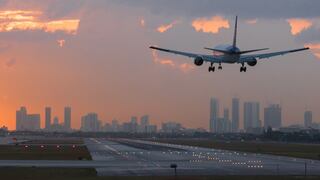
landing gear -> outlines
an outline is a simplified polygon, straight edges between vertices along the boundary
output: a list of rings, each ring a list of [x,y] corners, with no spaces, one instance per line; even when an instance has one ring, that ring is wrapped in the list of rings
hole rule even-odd
[[[221,70],[222,70],[222,66],[220,62],[219,65],[218,69]]]
[[[215,67],[213,66],[214,64],[215,63],[211,62],[211,65],[208,69],[209,72],[214,72],[215,71]]]
[[[215,71],[215,67],[211,66],[210,66],[208,70],[210,72],[214,72]]]
[[[240,72],[246,72],[247,68],[245,66],[241,66],[243,67],[240,67]]]

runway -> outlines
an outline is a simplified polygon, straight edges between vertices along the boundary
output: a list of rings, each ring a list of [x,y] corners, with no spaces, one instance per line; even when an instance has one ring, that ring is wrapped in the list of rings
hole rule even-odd
[[[93,161],[50,161],[46,160],[42,161],[30,160],[26,161],[8,160],[0,160],[0,167],[51,167],[74,168],[95,168],[100,176],[169,176],[174,175],[174,170],[169,166],[172,164],[177,164],[177,174],[186,176],[191,175],[306,175],[320,175],[320,161],[293,158],[249,153],[244,153],[229,151],[196,147],[158,143],[146,141],[126,139],[92,139],[85,139],[85,144],[88,148],[92,157]]]
[[[117,167],[97,168],[98,174],[102,176],[115,176],[119,175],[126,176],[135,175],[140,176],[149,175],[147,176],[160,175],[173,175],[174,171],[170,167],[171,164],[177,164],[178,168],[177,172],[181,175],[303,175],[306,173],[309,175],[320,175],[320,161],[316,161],[310,160],[285,157],[236,152],[204,148],[177,145],[158,143],[138,140],[120,139],[87,139],[86,144],[94,161],[103,161],[109,164],[117,164]]]

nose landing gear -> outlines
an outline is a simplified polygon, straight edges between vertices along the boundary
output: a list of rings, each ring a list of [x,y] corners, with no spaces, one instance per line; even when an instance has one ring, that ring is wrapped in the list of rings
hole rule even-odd
[[[214,66],[210,66],[208,70],[210,72],[214,72],[215,71],[215,67]]]

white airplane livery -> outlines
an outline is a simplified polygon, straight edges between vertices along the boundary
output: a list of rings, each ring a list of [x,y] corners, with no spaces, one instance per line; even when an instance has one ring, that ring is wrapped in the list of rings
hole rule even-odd
[[[219,64],[218,69],[222,71],[222,63],[232,64],[236,63],[241,65],[240,72],[246,72],[247,70],[246,64],[250,66],[254,66],[257,64],[258,60],[286,54],[301,51],[308,50],[308,47],[304,48],[290,50],[284,51],[275,52],[260,54],[247,54],[250,53],[264,50],[268,50],[268,48],[248,50],[242,51],[237,47],[237,34],[238,18],[236,15],[233,43],[232,45],[220,45],[213,48],[204,48],[211,51],[212,51],[214,55],[207,55],[192,53],[173,50],[160,48],[158,47],[152,46],[149,48],[156,50],[179,55],[185,56],[190,58],[194,58],[194,65],[201,66],[205,62],[209,63],[211,64],[208,70],[210,72],[214,72],[215,68],[214,64]]]

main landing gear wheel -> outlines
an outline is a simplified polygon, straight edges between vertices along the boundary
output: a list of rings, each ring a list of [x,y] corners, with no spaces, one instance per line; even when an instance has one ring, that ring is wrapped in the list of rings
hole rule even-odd
[[[221,70],[222,70],[222,66],[219,66],[218,69]]]
[[[247,68],[245,67],[240,67],[240,72],[246,72],[247,70]]]
[[[211,65],[208,70],[210,72],[214,72],[215,71],[215,67],[211,67]]]

